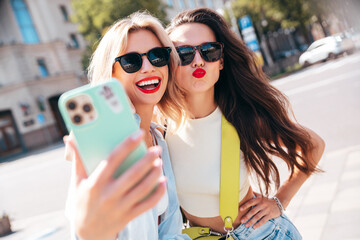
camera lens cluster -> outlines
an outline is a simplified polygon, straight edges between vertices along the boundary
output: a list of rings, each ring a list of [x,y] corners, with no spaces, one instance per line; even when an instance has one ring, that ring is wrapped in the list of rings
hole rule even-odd
[[[91,105],[92,104],[86,103],[82,106],[82,110],[86,113],[90,113],[93,109]],[[82,117],[80,114],[75,114],[72,118],[73,122],[77,124],[79,124],[81,123],[83,118]],[[67,104],[67,108],[72,111],[74,111],[78,107],[76,102],[75,101],[71,101]]]

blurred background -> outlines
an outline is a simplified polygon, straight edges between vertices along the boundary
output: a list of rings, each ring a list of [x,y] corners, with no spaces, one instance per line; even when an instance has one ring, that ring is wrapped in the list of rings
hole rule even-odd
[[[263,69],[270,77],[269,81],[288,96],[297,120],[323,137],[327,145],[320,167],[326,172],[311,177],[292,201],[287,212],[305,239],[360,239],[360,142],[360,15],[360,0],[157,0],[0,0],[0,239],[69,239],[69,229],[64,212],[71,165],[63,159],[64,149],[62,137],[68,133],[58,111],[57,102],[62,93],[87,83],[86,70],[91,54],[96,48],[99,39],[113,22],[138,10],[147,10],[161,20],[165,26],[178,13],[186,9],[205,7],[214,9],[224,16],[236,34],[240,36],[249,48],[255,52]],[[286,168],[282,166],[282,181],[286,176]]]

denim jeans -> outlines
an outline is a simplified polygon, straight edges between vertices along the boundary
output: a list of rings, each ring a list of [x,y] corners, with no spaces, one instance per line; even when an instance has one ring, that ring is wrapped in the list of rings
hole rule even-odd
[[[255,230],[252,226],[248,227],[249,228],[245,227],[245,223],[241,225],[233,231],[231,235],[233,236],[234,240],[301,240],[302,238],[300,234],[296,228],[290,220],[284,215],[279,217],[272,219],[268,221]]]

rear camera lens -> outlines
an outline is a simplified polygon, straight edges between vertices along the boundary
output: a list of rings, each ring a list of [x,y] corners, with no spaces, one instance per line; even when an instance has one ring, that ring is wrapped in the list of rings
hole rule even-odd
[[[73,121],[76,123],[80,123],[82,120],[81,116],[77,115],[76,114],[73,118]]]
[[[76,107],[76,103],[72,101],[69,103],[68,102],[68,107],[70,110],[74,110]]]
[[[92,109],[91,105],[87,104],[86,103],[83,107],[84,112],[88,112],[87,113],[91,111]]]

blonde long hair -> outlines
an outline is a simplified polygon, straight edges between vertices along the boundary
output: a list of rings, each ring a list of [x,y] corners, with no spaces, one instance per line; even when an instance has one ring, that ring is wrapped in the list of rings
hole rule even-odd
[[[93,54],[88,69],[88,78],[91,84],[94,85],[101,83],[112,77],[114,59],[125,52],[128,44],[128,35],[132,32],[145,29],[151,31],[159,40],[163,46],[171,47],[172,50],[170,55],[168,84],[165,92],[157,107],[162,116],[156,118],[161,119],[170,118],[179,124],[183,121],[184,98],[175,80],[175,71],[180,61],[175,48],[172,42],[168,36],[159,20],[146,12],[135,12],[128,17],[117,21],[110,27],[101,40],[97,48]]]

